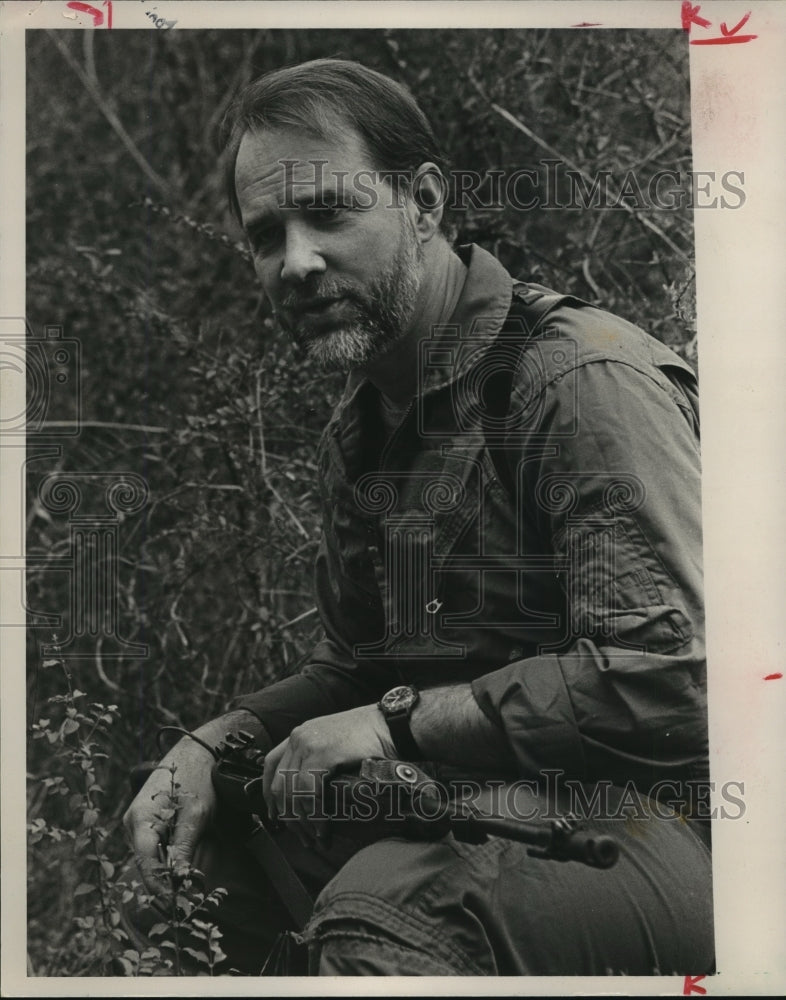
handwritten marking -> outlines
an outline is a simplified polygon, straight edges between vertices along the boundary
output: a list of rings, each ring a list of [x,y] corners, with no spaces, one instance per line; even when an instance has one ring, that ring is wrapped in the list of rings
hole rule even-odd
[[[176,20],[167,20],[162,17],[157,16],[155,10],[146,11],[146,16],[152,20],[157,28],[167,30],[174,28],[174,27],[177,22]]]
[[[700,975],[696,976],[684,976],[683,992],[682,990],[683,995],[690,995],[694,993],[703,995],[707,992],[706,988],[700,986],[697,984],[707,976],[704,975]]]
[[[689,0],[683,0],[681,11],[682,27],[683,31],[690,31],[691,24],[696,24],[702,27],[706,28],[711,25],[711,21],[699,16],[700,4],[692,5]]]
[[[578,28],[584,28],[597,26],[601,26],[601,22],[584,22],[572,25],[571,27]]]
[[[758,36],[754,34],[735,36],[723,37],[718,37],[710,39],[692,39],[690,45],[720,45],[744,43],[748,42],[757,38]]]
[[[770,680],[781,679],[783,676],[782,672],[777,672],[766,675],[763,680]]]
[[[103,12],[89,3],[85,3],[80,0],[71,0],[66,4],[70,9],[91,15],[94,23],[93,27],[99,27],[103,24],[104,18]]]
[[[720,45],[745,43],[758,38],[756,34],[741,35],[737,33],[747,22],[752,14],[749,10],[733,28],[729,29],[724,21],[720,26],[721,36],[713,38],[691,38],[690,45]],[[703,28],[709,28],[713,22],[699,15],[700,4],[693,5],[689,0],[683,0],[681,11],[681,17],[682,29],[689,32],[693,24]]]
[[[78,0],[71,0],[67,4],[68,8],[76,12],[89,14],[93,19],[93,28],[101,27],[104,22],[104,15],[102,11],[92,4],[81,2]],[[106,28],[112,29],[112,0],[103,0],[103,6],[107,8]],[[63,16],[72,20],[77,20],[77,13],[69,13],[63,12]]]
[[[749,10],[735,27],[729,30],[725,22],[721,22],[721,33],[725,36],[735,35],[747,22],[752,14]]]

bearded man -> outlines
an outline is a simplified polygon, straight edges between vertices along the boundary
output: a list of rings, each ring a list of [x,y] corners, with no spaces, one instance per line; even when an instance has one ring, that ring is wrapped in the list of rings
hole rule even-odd
[[[194,733],[209,748],[231,732],[250,731],[265,752],[264,793],[269,813],[286,818],[279,844],[319,897],[301,939],[309,945],[312,971],[325,975],[689,974],[712,971],[713,956],[710,860],[706,834],[692,816],[689,787],[708,778],[702,594],[697,395],[693,373],[676,355],[633,325],[573,298],[515,280],[479,246],[452,248],[442,232],[444,164],[428,121],[409,93],[391,79],[350,61],[319,60],[266,75],[246,88],[231,114],[228,148],[230,200],[249,240],[257,276],[276,315],[303,355],[327,370],[348,371],[347,387],[323,435],[318,460],[324,531],[316,566],[316,593],[325,635],[300,673],[247,696],[230,712]],[[523,845],[497,836],[473,845],[449,835],[431,843],[388,835],[342,854],[323,837],[330,820],[314,809],[315,775],[348,772],[367,759],[423,761],[487,779],[526,782],[531,802],[554,809],[543,797],[556,774],[580,788],[586,805],[603,789],[606,812],[597,819],[619,839],[621,859],[607,872],[532,856]],[[177,768],[181,802],[174,832],[156,816],[171,779],[166,768],[154,773],[125,815],[137,862],[153,892],[160,849],[230,889],[221,917],[231,966],[257,973],[286,914],[255,861],[215,837],[216,802],[209,749],[185,738],[161,762]],[[667,785],[674,809],[664,809],[660,791]]]

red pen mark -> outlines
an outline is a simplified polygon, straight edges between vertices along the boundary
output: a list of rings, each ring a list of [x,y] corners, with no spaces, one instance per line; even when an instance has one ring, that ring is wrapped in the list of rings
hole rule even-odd
[[[587,22],[583,22],[581,23],[572,25],[571,27],[578,28],[584,28],[597,26],[601,26],[600,22],[595,23]]]
[[[66,4],[69,8],[80,12],[89,14],[93,17],[94,27],[100,27],[105,19],[102,11],[90,4],[82,2],[79,0],[71,0]]]
[[[695,993],[702,995],[706,994],[706,988],[700,986],[697,984],[707,976],[704,975],[700,975],[696,976],[684,976],[683,992],[682,990],[683,995],[689,995]]]
[[[724,21],[720,26],[721,36],[713,38],[691,38],[690,45],[713,45],[736,44],[748,42],[759,37],[754,34],[741,35],[737,34],[747,22],[751,15],[749,10],[738,23],[730,30]],[[683,0],[681,10],[682,29],[689,32],[693,24],[703,28],[709,28],[712,22],[699,14],[701,4],[693,4],[688,0]]]
[[[744,43],[748,42],[757,38],[758,36],[754,34],[748,35],[726,36],[709,39],[692,39],[690,45],[720,45]]]
[[[700,4],[692,5],[689,0],[683,0],[681,12],[682,24],[683,31],[690,31],[691,24],[694,23],[705,28],[711,26],[711,21],[699,16]]]
[[[781,672],[774,672],[776,673],[769,674],[764,677],[764,680],[771,680],[780,679],[784,676]]]
[[[107,24],[107,28],[110,29],[112,28],[112,0],[103,0],[103,6],[108,7]]]
[[[725,36],[735,35],[747,22],[751,15],[749,10],[735,27],[729,30],[725,22],[721,22],[721,33]]]
[[[720,45],[745,43],[758,38],[756,34],[739,35],[739,31],[747,22],[751,15],[749,10],[733,28],[729,29],[724,21],[720,24],[721,37],[709,38],[691,38],[690,45]],[[683,0],[681,11],[682,25],[683,30],[690,31],[691,25],[695,24],[703,28],[711,27],[711,21],[699,15],[700,4],[692,5],[689,0]]]

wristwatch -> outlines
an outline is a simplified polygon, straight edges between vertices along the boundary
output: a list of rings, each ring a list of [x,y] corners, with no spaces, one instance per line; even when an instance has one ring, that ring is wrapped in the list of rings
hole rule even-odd
[[[379,701],[378,706],[387,723],[395,749],[399,757],[404,760],[418,760],[422,758],[421,752],[412,734],[410,726],[410,716],[420,697],[419,692],[414,687],[407,685],[402,685],[389,690]]]

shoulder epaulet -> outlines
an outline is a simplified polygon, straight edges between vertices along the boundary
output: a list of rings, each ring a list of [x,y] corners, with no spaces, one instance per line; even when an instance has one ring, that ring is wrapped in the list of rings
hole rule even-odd
[[[581,308],[591,307],[591,304],[573,295],[559,293],[540,284],[518,282],[514,284],[511,306],[502,331],[507,334],[521,330],[527,337],[535,335],[540,329],[545,318],[558,306],[565,305]]]

